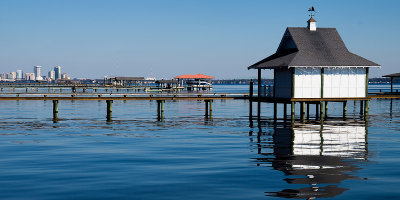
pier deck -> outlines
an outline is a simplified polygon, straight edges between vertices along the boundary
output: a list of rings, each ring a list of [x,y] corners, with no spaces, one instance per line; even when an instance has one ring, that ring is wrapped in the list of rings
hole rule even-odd
[[[0,100],[206,100],[229,99],[248,99],[248,94],[236,93],[226,93],[204,94],[199,94],[201,93],[193,94],[143,94],[121,93],[115,94],[103,93],[79,94],[75,93],[71,93],[53,94],[54,93],[28,94],[25,93],[21,94],[12,94],[0,95]]]

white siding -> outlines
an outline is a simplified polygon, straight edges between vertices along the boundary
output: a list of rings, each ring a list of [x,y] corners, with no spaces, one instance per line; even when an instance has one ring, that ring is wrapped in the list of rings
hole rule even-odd
[[[323,98],[336,98],[357,97],[365,97],[365,84],[366,72],[365,68],[324,68],[324,91]]]
[[[294,97],[297,98],[320,98],[321,96],[321,72],[320,68],[296,68],[295,71],[295,93]]]
[[[291,73],[288,69],[284,69],[280,70],[279,69],[275,69],[275,97],[282,98],[291,98],[291,94],[292,94],[291,90],[292,84],[291,77]]]

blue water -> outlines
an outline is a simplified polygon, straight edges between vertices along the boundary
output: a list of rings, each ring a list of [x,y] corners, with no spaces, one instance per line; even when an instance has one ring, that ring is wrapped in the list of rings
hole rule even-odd
[[[272,108],[270,104],[262,104],[261,121],[255,117],[251,128],[248,113],[248,100],[218,100],[213,103],[213,118],[204,118],[204,101],[166,101],[164,122],[156,120],[157,103],[149,101],[113,101],[113,122],[106,122],[106,103],[102,101],[59,101],[59,121],[55,124],[52,119],[52,101],[0,101],[0,199],[277,199],[281,198],[384,199],[396,199],[400,194],[400,151],[400,100],[371,100],[370,114],[366,121],[359,114],[359,104],[348,103],[348,113],[346,121],[342,120],[341,103],[329,103],[329,117],[322,125],[314,119],[314,106],[310,107],[310,119],[304,124],[298,121],[293,125],[282,120],[282,106],[279,104],[277,124],[272,121]],[[254,103],[254,114],[257,107]]]

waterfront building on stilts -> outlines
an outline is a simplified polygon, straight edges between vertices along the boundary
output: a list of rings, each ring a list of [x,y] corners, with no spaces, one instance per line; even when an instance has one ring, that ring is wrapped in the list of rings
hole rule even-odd
[[[213,77],[206,75],[201,74],[191,75],[185,74],[187,75],[181,75],[173,78],[176,80],[177,80],[181,87],[182,86],[186,85],[187,90],[190,91],[205,90],[209,90],[211,91],[213,87],[211,83],[211,80],[215,77]]]
[[[291,116],[293,121],[294,119],[296,102],[300,103],[300,116],[303,121],[305,117],[306,104],[307,106],[307,117],[309,117],[309,104],[316,104],[316,118],[323,120],[323,116],[327,116],[328,106],[328,102],[343,102],[343,115],[346,116],[347,104],[347,100],[360,101],[360,112],[364,111],[364,115],[368,114],[370,97],[368,97],[368,82],[369,68],[381,66],[362,57],[352,53],[348,50],[339,34],[335,28],[317,28],[316,22],[311,12],[311,18],[307,21],[308,27],[288,27],[285,32],[276,53],[248,67],[248,69],[258,69],[258,98],[253,97],[251,90],[250,95],[250,100],[259,102],[258,108],[261,102],[265,102],[274,103],[274,119],[276,119],[277,107],[278,102],[284,104],[284,117],[286,120],[286,105],[291,104]],[[274,83],[267,93],[261,82],[261,75],[263,69],[273,69]],[[254,87],[251,84],[250,89]]]

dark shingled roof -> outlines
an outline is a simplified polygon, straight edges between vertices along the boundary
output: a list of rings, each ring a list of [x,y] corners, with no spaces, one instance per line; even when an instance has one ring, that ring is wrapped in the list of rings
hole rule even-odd
[[[136,81],[143,80],[146,78],[142,77],[112,77],[116,80],[127,81]]]
[[[382,77],[400,77],[400,73],[396,73],[392,74],[385,75]]]
[[[288,27],[284,35],[276,53],[248,67],[248,69],[268,69],[280,67],[304,67],[317,66],[321,67],[351,66],[379,67],[380,65],[377,64],[353,53],[349,52],[342,39],[335,28],[319,28],[315,31],[311,31],[307,28],[298,28]]]

